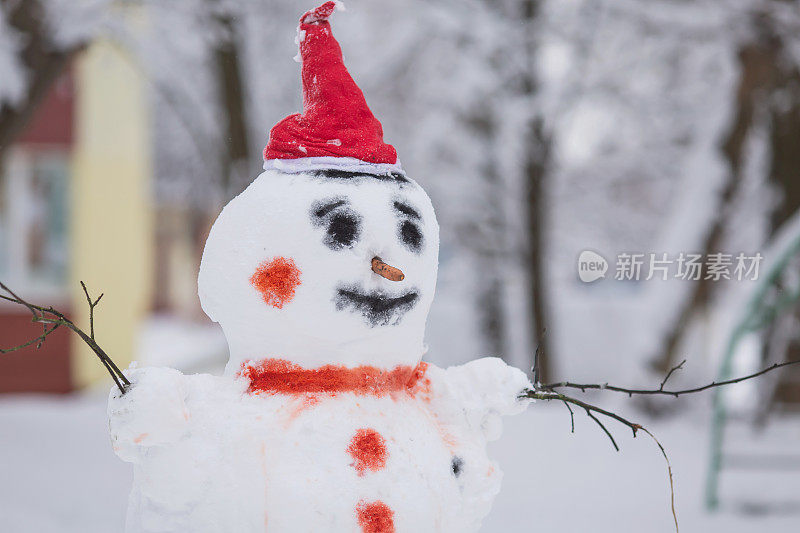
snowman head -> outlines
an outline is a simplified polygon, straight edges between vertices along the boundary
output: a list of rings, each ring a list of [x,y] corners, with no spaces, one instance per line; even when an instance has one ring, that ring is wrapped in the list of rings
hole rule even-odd
[[[305,112],[287,117],[273,128],[265,152],[265,172],[225,207],[212,228],[205,247],[199,277],[199,294],[204,311],[223,327],[230,349],[229,373],[238,371],[244,362],[269,358],[283,359],[310,369],[331,363],[348,366],[370,365],[384,368],[416,364],[422,356],[425,323],[435,289],[438,260],[438,226],[431,202],[422,188],[402,172],[393,146],[383,143],[381,123],[372,115],[362,94],[346,70],[327,20],[336,5],[330,1],[302,16],[299,32]]]

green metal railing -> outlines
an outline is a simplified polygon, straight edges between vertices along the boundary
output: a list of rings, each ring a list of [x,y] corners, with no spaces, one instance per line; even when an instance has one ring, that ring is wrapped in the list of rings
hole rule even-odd
[[[741,340],[747,335],[761,330],[770,324],[800,301],[800,284],[794,289],[781,288],[777,285],[789,267],[791,261],[800,251],[800,213],[792,218],[792,223],[785,226],[791,233],[784,239],[777,239],[781,245],[768,255],[777,257],[776,262],[770,266],[765,276],[760,279],[741,316],[729,336],[717,376],[718,381],[731,379],[733,360]],[[719,481],[722,464],[724,434],[727,421],[727,412],[722,388],[714,389],[710,445],[710,459],[706,485],[705,502],[708,510],[716,510],[719,505]],[[786,235],[782,231],[778,235]]]

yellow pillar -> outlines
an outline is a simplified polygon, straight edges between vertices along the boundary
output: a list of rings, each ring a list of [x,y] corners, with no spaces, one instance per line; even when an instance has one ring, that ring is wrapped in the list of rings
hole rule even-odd
[[[152,209],[150,198],[151,161],[149,137],[148,110],[144,76],[132,59],[116,46],[102,41],[94,44],[82,55],[77,65],[76,94],[76,136],[71,193],[71,276],[73,315],[83,327],[88,327],[88,309],[78,281],[83,280],[96,298],[102,291],[105,295],[95,312],[95,328],[97,341],[123,370],[133,358],[137,333],[150,301],[153,250]],[[73,340],[73,374],[77,387],[83,387],[103,379],[110,381],[105,369],[89,349],[76,336]]]

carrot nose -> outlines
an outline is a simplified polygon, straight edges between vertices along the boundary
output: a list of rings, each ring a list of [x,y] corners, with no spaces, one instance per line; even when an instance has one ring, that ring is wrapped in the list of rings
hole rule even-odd
[[[376,256],[371,260],[371,268],[373,272],[391,281],[398,282],[404,280],[404,273],[399,269],[383,262],[380,258]]]

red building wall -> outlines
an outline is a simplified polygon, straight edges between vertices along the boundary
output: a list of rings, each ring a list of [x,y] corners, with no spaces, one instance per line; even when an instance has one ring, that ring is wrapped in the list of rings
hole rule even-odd
[[[71,72],[68,68],[54,84],[36,111],[25,131],[15,144],[60,146],[71,149],[73,142],[74,120],[74,80]]]
[[[63,393],[69,392],[73,389],[70,371],[70,332],[64,327],[51,334],[38,350],[33,346],[14,352],[0,355],[0,393],[17,392],[40,392]],[[0,340],[3,348],[20,344],[38,336],[42,333],[42,325],[31,323],[31,316],[29,312],[21,313],[4,307],[0,312]]]

